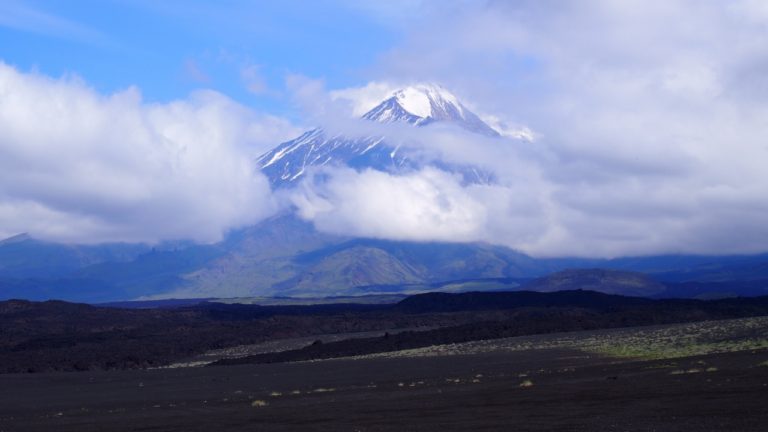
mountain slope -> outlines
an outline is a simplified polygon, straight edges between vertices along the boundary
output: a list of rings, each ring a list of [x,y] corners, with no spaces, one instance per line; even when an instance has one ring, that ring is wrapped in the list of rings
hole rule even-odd
[[[303,267],[293,262],[293,257],[299,254],[347,241],[346,237],[323,234],[315,230],[311,224],[290,214],[283,214],[264,221],[258,224],[232,233],[220,244],[226,252],[194,270],[180,275],[181,282],[175,286],[155,293],[161,297],[229,297],[263,295],[280,295],[272,286],[299,275]]]
[[[401,261],[392,255],[381,249],[372,247],[355,246],[332,254],[307,267],[297,276],[274,286],[283,295],[306,295],[311,294],[324,296],[350,294],[350,288],[374,285],[391,285],[423,282],[428,277],[423,269],[417,268],[410,263]]]
[[[127,244],[79,245],[61,244],[36,240],[25,233],[0,241],[0,277],[26,278],[33,277],[61,277],[85,266],[106,262],[124,262],[129,261],[150,249],[147,245]]]
[[[182,276],[183,282],[162,294],[163,297],[222,297],[268,295],[286,296],[329,295],[352,295],[361,292],[358,287],[390,285],[392,291],[397,291],[397,286],[462,279],[539,276],[548,273],[547,269],[535,260],[506,248],[482,244],[464,244],[401,242],[371,239],[353,239],[319,233],[310,224],[290,215],[283,215],[238,233],[236,240],[229,239],[229,252]]]

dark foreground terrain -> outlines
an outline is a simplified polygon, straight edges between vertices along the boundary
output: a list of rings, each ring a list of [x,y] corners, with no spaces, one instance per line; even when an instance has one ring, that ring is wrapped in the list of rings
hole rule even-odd
[[[394,305],[326,305],[315,307],[272,307],[207,304],[168,310],[107,309],[58,302],[34,303],[15,301],[0,304],[0,365],[7,374],[0,374],[0,431],[291,431],[295,430],[360,431],[393,430],[686,431],[765,431],[768,420],[768,297],[718,300],[653,300],[580,291],[553,292],[430,294],[410,297]]]
[[[642,360],[597,355],[581,349],[535,348],[524,350],[496,350],[423,356],[413,355],[276,364],[125,371],[0,375],[0,431],[292,431],[297,430],[348,431],[409,430],[419,431],[472,430],[565,431],[765,431],[768,418],[765,402],[768,390],[768,352],[764,348],[678,358]],[[570,337],[604,340],[605,334],[584,332]]]
[[[575,290],[549,293],[527,292],[507,292],[447,294],[439,293],[415,295],[391,305],[333,304],[306,306],[268,306],[210,303],[170,309],[131,309],[109,308],[53,301],[39,303],[24,301],[0,302],[0,373],[141,369],[191,361],[204,356],[215,362],[207,353],[291,338],[310,338],[290,352],[262,351],[222,356],[223,363],[251,362],[264,363],[330,358],[402,350],[434,345],[547,333],[691,322],[768,315],[768,296],[704,301],[627,297],[588,291]],[[368,331],[368,336],[330,342],[322,335],[338,335]],[[323,344],[312,344],[312,340],[323,340]]]

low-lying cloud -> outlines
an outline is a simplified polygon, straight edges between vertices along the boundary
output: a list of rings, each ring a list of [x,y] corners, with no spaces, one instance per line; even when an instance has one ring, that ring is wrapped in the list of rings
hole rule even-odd
[[[275,117],[259,115],[220,94],[210,91],[199,91],[186,99],[163,104],[144,103],[137,89],[132,88],[110,95],[101,95],[76,78],[53,79],[36,73],[23,73],[8,65],[0,64],[0,237],[27,231],[44,240],[86,243],[123,241],[130,242],[152,242],[174,239],[189,239],[202,242],[218,241],[226,230],[256,222],[272,213],[275,207],[267,180],[253,168],[251,161],[254,156],[295,131],[289,123]]]
[[[295,190],[291,192],[291,199],[301,217],[312,221],[319,230],[336,234],[410,241],[433,241],[456,242],[483,241],[492,243],[522,246],[542,236],[547,229],[546,221],[540,219],[542,202],[541,197],[526,192],[536,188],[478,184],[465,184],[460,176],[430,166],[421,170],[399,175],[373,170],[356,171],[348,168],[325,168],[306,180]]]

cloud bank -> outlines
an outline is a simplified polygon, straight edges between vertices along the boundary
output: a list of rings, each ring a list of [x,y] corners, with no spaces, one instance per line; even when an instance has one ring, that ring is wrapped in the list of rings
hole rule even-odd
[[[0,236],[28,230],[43,238],[61,241],[153,241],[174,238],[214,241],[227,229],[260,221],[287,201],[322,232],[416,241],[483,241],[505,245],[536,256],[581,256],[604,257],[675,253],[724,254],[768,251],[768,66],[768,9],[757,1],[507,1],[468,2],[420,2],[417,15],[387,14],[383,3],[372,12],[402,20],[403,38],[365,72],[371,81],[360,87],[327,91],[321,81],[290,75],[286,85],[309,120],[334,133],[386,135],[388,141],[428,167],[401,175],[328,166],[284,196],[275,196],[250,164],[252,156],[298,134],[288,122],[251,111],[212,91],[197,92],[187,99],[164,104],[144,104],[135,88],[105,97],[75,79],[52,79],[0,65]],[[507,137],[492,140],[439,124],[417,129],[401,125],[374,125],[352,120],[397,86],[416,81],[441,82],[476,112],[508,131]],[[497,185],[473,185],[440,168],[446,164],[471,164],[495,174]],[[258,85],[258,76],[248,71],[241,77]]]
[[[368,172],[330,172],[328,185],[309,184],[297,202],[320,229],[336,232],[347,230],[359,235],[419,240],[473,239],[500,243],[537,256],[577,255],[606,257],[668,253],[730,254],[768,251],[768,121],[768,53],[768,13],[760,1],[720,2],[665,1],[619,2],[595,1],[452,2],[424,8],[424,15],[399,46],[386,53],[372,72],[378,79],[363,87],[332,92],[332,99],[349,98],[357,114],[395,81],[440,81],[470,104],[507,122],[529,126],[535,134],[534,142],[498,143],[498,148],[460,134],[420,132],[402,143],[416,149],[440,152],[442,158],[480,162],[502,180],[493,190],[459,184],[450,174],[429,170],[400,177]],[[320,191],[315,195],[305,193],[307,188]]]
[[[253,169],[250,160],[256,155],[295,130],[289,123],[274,117],[258,115],[220,94],[210,91],[199,91],[186,99],[163,104],[146,104],[134,87],[111,95],[100,95],[76,78],[53,79],[33,73],[23,73],[8,65],[0,64],[0,237],[28,231],[40,239],[63,242],[89,243],[123,241],[132,242],[154,242],[173,239],[189,239],[201,242],[218,241],[226,230],[256,222],[272,213],[275,208],[267,180]]]

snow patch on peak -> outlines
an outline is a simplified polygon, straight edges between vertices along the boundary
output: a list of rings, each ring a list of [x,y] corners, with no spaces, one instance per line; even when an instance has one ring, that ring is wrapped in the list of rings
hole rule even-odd
[[[393,95],[402,108],[408,112],[419,117],[426,118],[432,117],[435,109],[440,109],[445,110],[446,106],[450,105],[463,117],[464,112],[463,107],[456,96],[447,90],[440,86],[435,84],[416,84],[396,91]]]
[[[410,113],[423,118],[431,117],[432,110],[431,101],[428,95],[414,87],[409,87],[404,89],[397,91],[394,96],[401,107]]]
[[[388,98],[362,116],[363,119],[382,123],[404,122],[416,126],[420,126],[438,122],[444,122],[456,124],[469,131],[489,136],[497,136],[501,134],[489,126],[462,104],[456,96],[441,86],[434,84],[415,84],[392,92]]]

